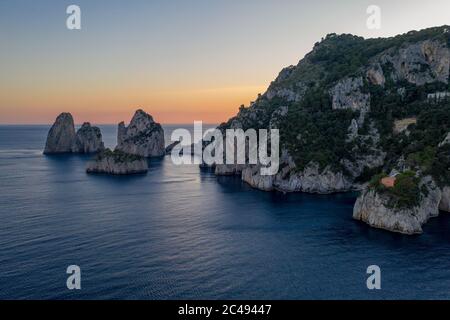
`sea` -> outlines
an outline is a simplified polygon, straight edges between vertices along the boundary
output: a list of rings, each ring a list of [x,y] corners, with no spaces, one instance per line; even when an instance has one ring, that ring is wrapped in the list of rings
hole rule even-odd
[[[255,190],[241,181],[239,177],[219,177],[195,164],[175,165],[169,156],[150,160],[148,174],[123,177],[85,174],[86,163],[93,157],[88,155],[69,155],[47,156],[42,153],[50,125],[0,126],[0,299],[268,299],[450,299],[450,216],[443,213],[426,224],[423,235],[406,236],[372,228],[351,218],[357,193],[327,195],[287,194]],[[69,290],[67,268],[73,265],[80,267],[81,290]],[[117,126],[100,126],[106,146],[114,148],[116,142]],[[371,275],[369,266],[379,266],[380,289],[368,289]],[[192,130],[192,125],[164,126],[167,145],[173,130],[180,127]]]

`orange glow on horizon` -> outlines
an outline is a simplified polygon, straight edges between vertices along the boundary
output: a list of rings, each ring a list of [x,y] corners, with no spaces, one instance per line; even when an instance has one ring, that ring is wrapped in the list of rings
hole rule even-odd
[[[176,91],[164,90],[152,92],[148,89],[136,88],[128,88],[122,91],[109,92],[100,90],[73,89],[46,90],[38,89],[31,91],[26,95],[19,95],[17,90],[9,90],[8,94],[1,94],[0,103],[0,124],[51,124],[60,112],[71,112],[77,124],[88,121],[94,124],[116,124],[121,121],[129,122],[136,109],[141,108],[153,116],[155,121],[165,124],[184,124],[199,120],[205,123],[221,123],[236,115],[241,104],[247,105],[256,98],[257,94],[265,91],[266,86],[245,86],[241,87],[194,89],[189,89]]]

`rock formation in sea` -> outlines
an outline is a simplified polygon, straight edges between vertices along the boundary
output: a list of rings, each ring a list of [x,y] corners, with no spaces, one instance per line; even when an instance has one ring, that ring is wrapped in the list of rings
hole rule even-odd
[[[238,128],[245,129],[280,129],[280,170],[274,177],[260,176],[258,165],[213,164],[217,175],[239,174],[244,181],[256,188],[264,190],[280,190],[286,192],[332,193],[359,190],[376,174],[384,170],[389,171],[402,157],[409,167],[414,158],[419,158],[420,148],[433,140],[433,148],[437,147],[439,135],[432,134],[431,114],[444,120],[440,122],[439,132],[449,131],[450,125],[445,116],[450,110],[448,99],[428,100],[427,96],[436,92],[447,92],[449,81],[450,55],[448,26],[443,26],[404,34],[391,38],[366,40],[360,37],[346,34],[342,35],[330,34],[320,42],[296,65],[283,69],[264,94],[259,95],[248,107],[242,106],[236,116],[218,127],[222,131]],[[412,118],[403,131],[395,130],[395,124]],[[405,150],[403,146],[409,143],[414,150]],[[413,167],[418,170],[419,165],[414,162]],[[426,143],[416,139],[428,139]],[[344,55],[347,60],[339,60]]]
[[[77,132],[75,140],[72,148],[72,152],[77,153],[95,153],[104,150],[104,144],[102,140],[102,136],[101,131],[98,127],[93,127],[89,122],[85,122]]]
[[[44,151],[44,154],[51,154],[68,153],[72,152],[72,148],[74,144],[76,135],[73,117],[70,113],[61,113],[56,119],[48,134]]]
[[[227,129],[280,129],[280,161],[279,170],[274,176],[262,176],[259,169],[261,164],[213,164],[215,175],[239,175],[245,182],[258,189],[266,191],[304,192],[321,194],[362,190],[362,197],[358,201],[355,217],[375,225],[386,225],[386,229],[396,229],[400,232],[413,233],[422,230],[418,227],[437,212],[437,208],[448,212],[450,181],[450,91],[449,83],[450,67],[450,27],[444,26],[418,31],[413,31],[390,38],[367,39],[347,34],[330,34],[315,44],[313,49],[295,66],[290,66],[282,70],[266,91],[248,106],[240,106],[238,114],[217,128],[224,134]],[[422,200],[393,214],[394,210],[384,205],[388,192],[375,192],[367,187],[373,178],[384,172],[396,172],[402,176],[408,172],[415,172],[422,182],[428,176],[437,187],[427,194],[420,194]],[[395,227],[396,216],[404,227]],[[393,196],[401,198],[406,195],[400,193]],[[399,193],[398,188],[394,188],[394,193]]]
[[[125,153],[137,155],[145,157],[159,157],[165,155],[164,131],[160,124],[155,122],[151,116],[139,108],[135,113],[128,127],[125,126],[124,122],[121,122],[118,127],[118,132],[117,145],[116,149]]]
[[[172,152],[172,151],[175,147],[176,146],[180,144],[182,142],[178,141],[176,141],[172,143],[165,148],[165,153],[166,155],[170,155]]]
[[[127,175],[147,173],[148,169],[148,164],[146,158],[141,156],[128,154],[118,150],[112,151],[110,149],[106,149],[99,153],[98,153],[94,160],[88,162],[86,170],[87,173],[97,173],[115,175]]]
[[[57,118],[50,130],[48,134],[44,151],[44,154],[76,153],[93,153],[98,152],[104,149],[104,143],[103,145],[101,130],[97,127],[93,127],[88,123],[84,123],[80,129],[75,134],[75,127],[73,118],[70,113],[61,113]]]
[[[443,211],[450,212],[450,187],[446,186],[442,189],[442,196],[441,201],[439,205],[439,209]]]
[[[353,216],[354,219],[363,221],[373,227],[379,228],[394,232],[397,232],[410,235],[422,233],[422,225],[431,218],[439,215],[439,204],[442,197],[441,191],[430,176],[426,176],[420,181],[417,193],[418,198],[417,203],[399,206],[392,197],[394,196],[387,192],[381,192],[371,188],[364,191],[357,200],[354,207]]]

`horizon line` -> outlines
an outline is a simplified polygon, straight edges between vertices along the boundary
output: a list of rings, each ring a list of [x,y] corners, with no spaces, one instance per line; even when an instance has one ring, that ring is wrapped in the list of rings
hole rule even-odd
[[[54,124],[55,123],[0,123],[0,126],[25,126],[50,125],[50,126]],[[194,121],[190,122],[168,123],[159,122],[160,125],[179,125],[194,124]],[[98,123],[88,122],[92,125],[112,125],[117,126],[120,124],[116,123]],[[210,125],[217,125],[221,123],[223,122],[214,123],[210,122],[207,122],[209,123],[204,122],[203,123],[203,124]],[[75,123],[75,126],[80,126],[84,123]],[[197,121],[202,121],[200,120],[194,120]]]

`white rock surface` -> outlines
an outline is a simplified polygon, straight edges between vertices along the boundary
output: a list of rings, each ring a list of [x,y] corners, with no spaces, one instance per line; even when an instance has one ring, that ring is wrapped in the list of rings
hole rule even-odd
[[[439,205],[439,209],[443,211],[450,212],[450,187],[448,186],[447,186],[442,189],[442,197]]]
[[[274,182],[274,176],[265,175],[267,176],[260,175],[260,166],[255,165],[253,166],[248,166],[242,170],[242,174],[241,179],[254,188],[264,191],[270,191],[274,190],[273,180]]]
[[[76,135],[75,132],[74,121],[72,115],[69,113],[61,113],[57,118],[55,122],[49,131],[47,138],[45,147],[44,154],[49,154],[68,153],[72,152],[72,148],[74,144]]]
[[[147,160],[143,157],[138,156],[134,155],[129,155],[124,153],[120,151],[116,151],[112,152],[111,150],[107,149],[105,151],[97,155],[96,159],[87,163],[86,173],[98,173],[116,175],[127,175],[145,173],[148,171],[148,165]]]
[[[265,191],[269,191],[276,190],[284,192],[301,192],[321,194],[328,194],[332,193],[350,191],[353,187],[352,183],[344,176],[342,172],[334,172],[328,167],[320,170],[318,165],[312,163],[302,171],[296,172],[292,166],[283,166],[277,174],[273,176],[260,174],[260,165],[250,165],[245,167],[242,171],[242,180],[255,188]]]
[[[332,99],[332,106],[333,110],[344,109],[349,109],[360,112],[360,115],[356,123],[360,126],[364,124],[366,114],[370,111],[370,94],[362,92],[363,84],[363,80],[361,76],[356,78],[346,78],[338,82],[329,92]]]

